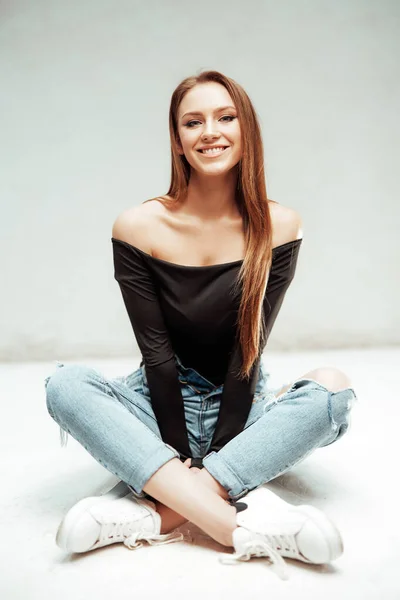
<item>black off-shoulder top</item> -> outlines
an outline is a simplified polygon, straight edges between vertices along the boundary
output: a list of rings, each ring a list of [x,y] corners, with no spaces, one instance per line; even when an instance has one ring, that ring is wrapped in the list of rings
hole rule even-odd
[[[119,284],[125,305],[142,357],[153,408],[163,441],[176,449],[183,460],[191,456],[175,357],[176,353],[184,366],[192,368],[216,386],[223,385],[219,414],[216,427],[209,451],[217,451],[242,431],[250,411],[258,378],[261,355],[253,366],[249,380],[241,380],[236,376],[242,361],[241,349],[235,342],[235,330],[240,300],[235,284],[242,260],[206,266],[185,266],[154,257],[126,242],[112,237],[115,278]],[[272,249],[272,262],[263,303],[264,321],[264,349],[288,288],[294,277],[302,237]]]

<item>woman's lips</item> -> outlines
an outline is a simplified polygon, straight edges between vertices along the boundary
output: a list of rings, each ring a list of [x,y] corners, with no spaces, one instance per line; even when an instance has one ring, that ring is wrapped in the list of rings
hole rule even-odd
[[[207,153],[202,152],[199,150],[198,152],[203,156],[208,158],[212,158],[217,157],[223,154],[229,147],[224,148],[226,149],[216,152],[211,152],[213,153],[205,152]]]

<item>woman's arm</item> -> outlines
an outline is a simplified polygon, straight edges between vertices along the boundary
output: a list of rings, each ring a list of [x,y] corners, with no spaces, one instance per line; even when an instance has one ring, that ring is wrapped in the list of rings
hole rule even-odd
[[[191,456],[186,425],[183,402],[174,353],[171,344],[160,306],[151,269],[145,256],[135,248],[135,240],[139,243],[145,239],[146,223],[139,216],[136,221],[129,214],[118,218],[113,227],[113,238],[114,276],[119,284],[124,302],[142,357],[153,408],[163,441],[176,449],[184,459]]]

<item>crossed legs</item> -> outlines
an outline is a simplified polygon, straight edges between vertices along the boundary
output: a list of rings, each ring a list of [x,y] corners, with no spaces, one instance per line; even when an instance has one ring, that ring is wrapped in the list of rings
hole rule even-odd
[[[182,464],[179,459],[175,458],[164,465],[151,477],[142,489],[156,499],[156,508],[161,516],[162,522],[161,533],[167,533],[189,520],[199,527],[219,543],[226,546],[232,546],[232,534],[236,527],[236,509],[227,503],[228,493],[212,476],[204,467],[202,470],[195,468],[188,470],[188,464]],[[331,367],[322,367],[305,373],[300,379],[312,379],[320,383],[332,392],[336,392],[350,387],[351,383],[347,375],[338,369]],[[289,384],[280,390],[277,397],[286,392],[293,384]]]
[[[191,521],[218,542],[226,546],[232,546],[232,533],[236,527],[236,509],[225,501],[229,494],[223,489],[219,490],[217,481],[204,469],[194,472],[195,468],[189,469],[176,457],[164,464],[148,481],[142,489],[154,498],[160,500],[156,504],[156,508],[160,515],[162,522],[161,533],[166,533],[174,529],[187,521]]]

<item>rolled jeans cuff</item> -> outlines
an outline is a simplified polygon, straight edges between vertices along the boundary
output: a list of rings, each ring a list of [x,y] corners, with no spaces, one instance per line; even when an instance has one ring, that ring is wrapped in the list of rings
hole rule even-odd
[[[140,465],[140,468],[133,471],[130,478],[126,483],[133,493],[138,498],[144,498],[150,495],[143,491],[144,486],[157,470],[173,458],[180,458],[180,453],[168,444],[165,444],[153,454],[151,456],[146,463]],[[131,481],[135,482],[134,487]]]
[[[249,490],[241,479],[233,472],[228,464],[214,450],[203,459],[203,465],[207,470],[227,491],[231,501],[236,501],[247,494]]]

